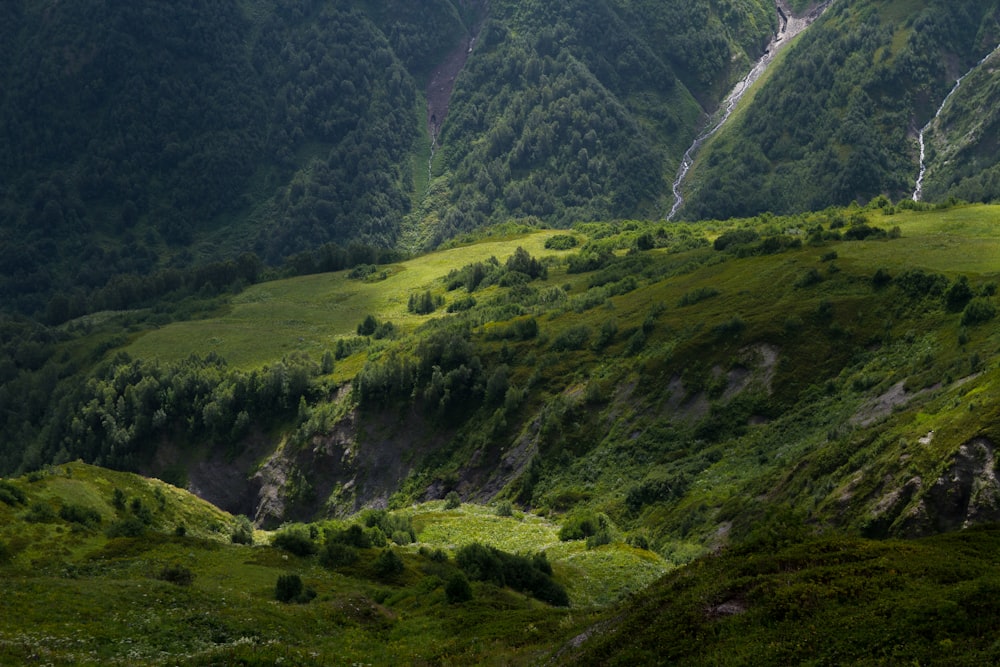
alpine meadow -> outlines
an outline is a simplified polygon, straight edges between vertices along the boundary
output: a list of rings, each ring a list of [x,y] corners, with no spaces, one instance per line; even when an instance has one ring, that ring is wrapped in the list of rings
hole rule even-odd
[[[1000,0],[162,0],[49,2],[8,0],[0,4],[0,437],[0,665],[1000,665]]]

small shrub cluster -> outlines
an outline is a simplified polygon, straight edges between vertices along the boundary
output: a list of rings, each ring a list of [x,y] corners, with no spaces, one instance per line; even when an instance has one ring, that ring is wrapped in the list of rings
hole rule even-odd
[[[373,314],[368,314],[362,322],[357,326],[357,334],[360,336],[369,336],[375,339],[383,339],[392,338],[395,334],[395,326],[389,321],[381,322]]]
[[[91,508],[73,504],[65,504],[60,509],[59,514],[60,518],[68,522],[84,527],[89,528],[98,526],[101,522],[102,518],[99,512]]]
[[[553,250],[568,250],[576,247],[579,245],[579,241],[575,236],[563,234],[557,234],[547,239],[545,243],[545,248]]]
[[[972,326],[990,321],[996,316],[997,310],[993,303],[988,299],[983,297],[976,297],[971,299],[965,307],[962,314],[961,323],[964,326]]]
[[[456,562],[465,575],[472,580],[489,582],[501,587],[505,586],[526,593],[542,601],[555,606],[569,606],[568,596],[563,588],[552,579],[552,569],[544,554],[540,553],[530,557],[507,553],[495,548],[476,543],[472,543],[458,549],[455,555]]]
[[[253,527],[248,517],[241,515],[236,518],[231,534],[231,540],[233,544],[253,545]]]
[[[695,304],[713,297],[718,296],[721,292],[717,289],[710,287],[702,287],[685,293],[678,302],[678,307],[683,307]]]
[[[284,528],[276,532],[272,538],[271,545],[276,548],[282,549],[300,557],[306,557],[317,553],[318,548],[313,539],[312,531],[307,527],[303,525],[293,525]]]
[[[16,486],[4,480],[0,480],[0,501],[10,506],[22,505],[26,503],[26,494]]]
[[[295,603],[304,604],[309,602],[316,597],[316,592],[310,588],[305,587],[300,576],[296,574],[279,575],[275,588],[275,599],[284,603]]]
[[[165,566],[157,573],[156,578],[179,586],[190,586],[194,579],[194,573],[188,568],[178,564]]]

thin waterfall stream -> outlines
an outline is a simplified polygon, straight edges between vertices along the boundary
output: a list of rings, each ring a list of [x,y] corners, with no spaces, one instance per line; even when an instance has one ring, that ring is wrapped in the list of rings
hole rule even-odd
[[[672,186],[674,201],[666,219],[672,221],[684,202],[681,190],[684,181],[693,164],[695,155],[704,142],[720,130],[729,118],[744,95],[760,77],[779,51],[796,36],[810,26],[832,4],[831,0],[820,5],[805,17],[795,17],[786,12],[781,2],[776,2],[776,9],[779,19],[779,28],[761,57],[744,78],[737,83],[712,116],[708,120],[706,127],[696,138],[684,154]]]
[[[923,182],[927,169],[925,135],[937,121],[950,100],[957,91],[966,77],[985,63],[993,55],[1000,51],[1000,44],[995,49],[982,58],[977,64],[957,79],[954,85],[943,100],[932,118],[921,129],[918,136],[919,150],[919,171],[912,196],[912,200],[916,202],[921,201],[923,194]]]

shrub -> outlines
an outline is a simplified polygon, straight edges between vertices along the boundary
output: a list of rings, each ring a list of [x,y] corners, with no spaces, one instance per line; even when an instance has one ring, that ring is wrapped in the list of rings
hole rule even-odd
[[[835,250],[831,250],[821,256],[820,260],[823,262],[827,262],[835,260],[838,258],[838,254]]]
[[[608,529],[607,519],[588,510],[576,513],[568,517],[559,531],[559,540],[566,541],[585,539],[596,534],[603,529]]]
[[[194,576],[193,572],[188,568],[175,563],[174,565],[165,566],[156,576],[157,579],[171,583],[180,586],[188,586],[193,582]]]
[[[816,268],[810,268],[806,273],[801,276],[795,281],[794,286],[798,288],[805,288],[817,284],[822,281],[822,277]]]
[[[241,515],[236,518],[231,535],[231,540],[233,544],[253,545],[253,527],[248,517]]]
[[[114,522],[106,529],[106,535],[110,538],[117,538],[121,537],[128,538],[133,538],[142,536],[146,530],[146,524],[141,520],[134,516],[130,516]]]
[[[500,586],[507,586],[516,590],[527,593],[539,600],[557,606],[568,606],[569,600],[565,590],[551,578],[551,568],[543,554],[530,557],[506,553],[495,548],[476,543],[460,547],[455,556],[456,562],[464,573],[473,580],[490,582]]]
[[[576,325],[561,332],[554,340],[550,348],[555,351],[566,351],[582,349],[586,344],[591,334],[591,330],[589,326],[585,325]]]
[[[26,500],[26,495],[22,490],[10,483],[5,481],[0,481],[0,501],[10,506],[21,505],[25,504]]]
[[[461,501],[459,496],[457,492],[453,490],[448,493],[445,498],[445,509],[449,510],[453,509],[457,509],[461,505]]]
[[[327,545],[334,544],[339,544],[361,549],[369,548],[373,545],[370,535],[358,524],[353,524],[347,528],[341,530],[329,529],[326,531],[325,540]]]
[[[347,544],[336,542],[327,542],[320,554],[319,559],[322,565],[329,568],[334,568],[346,566],[355,562],[358,558],[358,552],[356,548]]]
[[[993,319],[997,313],[997,309],[990,300],[981,297],[977,297],[970,300],[963,310],[961,321],[962,326],[971,326],[987,322]]]
[[[721,292],[715,288],[707,287],[702,287],[684,294],[678,302],[679,307],[689,306],[719,295]]]
[[[967,277],[961,276],[949,287],[944,296],[947,309],[952,312],[957,312],[962,311],[974,296]]]
[[[715,250],[722,251],[735,246],[743,245],[755,242],[760,239],[760,234],[754,230],[748,229],[740,229],[726,232],[721,235],[714,241],[713,246]]]
[[[46,523],[56,520],[56,514],[52,506],[47,503],[39,501],[32,504],[23,518],[30,523]]]
[[[558,234],[547,239],[544,246],[546,249],[561,250],[568,250],[576,247],[579,243],[578,239],[575,236],[563,234]]]
[[[445,592],[447,600],[450,604],[458,604],[472,599],[473,595],[471,586],[465,575],[459,572],[452,575],[445,584]]]
[[[87,527],[91,527],[99,525],[102,519],[100,514],[95,510],[91,508],[73,504],[66,504],[59,510],[59,516],[65,521]]]
[[[456,300],[448,304],[447,309],[447,313],[453,313],[467,311],[476,306],[478,301],[472,296],[467,296]]]
[[[495,512],[497,516],[504,517],[509,517],[513,516],[513,507],[512,503],[508,500],[502,500],[497,506]]]
[[[873,276],[872,279],[872,284],[874,288],[879,289],[889,284],[892,280],[891,275],[883,268],[879,268]]]
[[[382,551],[374,562],[373,568],[377,576],[384,578],[391,577],[402,573],[404,569],[404,564],[402,560],[393,549],[387,548]]]
[[[288,603],[307,603],[313,599],[316,595],[315,591],[304,587],[301,577],[297,574],[279,575],[275,588],[275,599],[281,602]]]
[[[305,526],[299,525],[295,525],[283,529],[277,532],[272,539],[271,544],[273,547],[282,549],[300,557],[305,557],[317,553],[317,545],[312,541],[309,530]]]

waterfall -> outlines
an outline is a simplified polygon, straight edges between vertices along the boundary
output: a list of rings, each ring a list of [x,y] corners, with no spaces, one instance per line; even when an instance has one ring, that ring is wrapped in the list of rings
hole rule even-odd
[[[713,115],[709,118],[706,129],[699,134],[684,154],[672,186],[674,201],[671,209],[665,219],[672,220],[683,204],[682,185],[694,161],[694,157],[701,145],[721,128],[729,118],[744,95],[764,72],[779,50],[810,25],[824,12],[831,2],[824,2],[805,18],[788,17],[779,2],[775,2],[779,20],[779,28],[761,57],[746,76],[738,82]]]
[[[920,162],[918,175],[912,195],[912,200],[916,202],[921,201],[923,193],[923,183],[927,168],[926,161],[925,134],[939,118],[950,100],[959,88],[964,79],[983,64],[994,54],[1000,51],[1000,44],[995,49],[982,58],[977,64],[957,79],[955,83],[943,100],[932,118],[921,129],[918,137]]]

